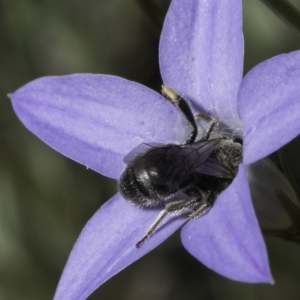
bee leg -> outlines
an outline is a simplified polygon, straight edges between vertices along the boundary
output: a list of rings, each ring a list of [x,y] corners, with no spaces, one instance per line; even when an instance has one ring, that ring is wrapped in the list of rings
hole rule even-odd
[[[168,213],[174,213],[178,214],[188,209],[192,208],[197,204],[198,200],[198,199],[194,198],[189,201],[185,200],[181,200],[173,202],[166,204],[165,208],[159,213],[157,217],[154,221],[150,226],[142,238],[137,242],[136,247],[136,248],[140,248],[143,243],[151,236],[159,224]]]
[[[188,218],[194,219],[199,217],[205,214],[211,209],[212,206],[213,205],[207,202],[206,202],[204,203],[203,203],[193,212],[188,215]]]
[[[216,119],[212,117],[206,115],[206,114],[199,113],[195,115],[196,120],[197,119],[201,119],[207,122],[209,125],[208,129],[206,133],[201,140],[208,140],[214,133],[218,128],[219,124],[219,121]]]
[[[209,192],[205,192],[205,195],[203,191],[202,190],[202,195],[199,202],[200,202],[194,209],[194,210],[192,213],[188,214],[188,218],[193,219],[200,217],[209,212],[209,211],[212,207],[215,201],[217,195],[214,193]]]
[[[194,116],[189,105],[184,97],[183,97],[177,93],[172,89],[171,88],[164,85],[162,85],[162,95],[178,109],[183,114],[185,118],[192,127],[192,130],[183,143],[183,144],[187,144],[192,143],[194,142],[198,133],[198,129],[195,120]]]
[[[150,226],[144,235],[136,244],[136,248],[140,248],[143,243],[150,237],[157,227],[158,225],[167,214],[169,212],[165,209],[163,210],[162,210],[154,221]]]

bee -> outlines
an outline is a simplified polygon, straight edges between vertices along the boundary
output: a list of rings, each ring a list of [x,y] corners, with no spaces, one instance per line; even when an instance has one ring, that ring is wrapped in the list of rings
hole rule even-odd
[[[230,185],[238,171],[238,166],[242,161],[242,141],[223,137],[211,139],[219,124],[218,120],[202,114],[194,115],[185,98],[166,86],[162,86],[162,95],[169,101],[182,113],[192,129],[182,144],[143,143],[131,151],[124,159],[127,166],[121,175],[118,185],[121,195],[132,204],[144,209],[163,208],[141,239],[136,243],[137,249],[152,235],[159,224],[167,214],[180,214],[188,211],[186,218],[191,219],[199,217],[207,213],[212,207],[218,195]],[[198,130],[196,118],[202,118],[209,123],[207,132],[200,140],[196,141]]]

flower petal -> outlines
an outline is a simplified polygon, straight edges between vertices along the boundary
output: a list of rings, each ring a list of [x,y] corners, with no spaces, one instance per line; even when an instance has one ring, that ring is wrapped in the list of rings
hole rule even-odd
[[[216,0],[205,1],[193,0],[173,0],[165,20],[160,43],[160,62],[161,72],[164,83],[187,97],[211,115],[216,117],[223,121],[227,119],[236,119],[236,126],[240,126],[236,105],[237,93],[242,78],[243,56],[242,15],[241,0],[226,0],[222,1]]]
[[[158,214],[158,210],[145,210],[134,207],[117,194],[100,208],[88,222],[81,233],[71,253],[62,275],[55,295],[55,299],[85,299],[104,282],[130,264],[150,251],[162,242],[187,220],[186,219],[172,216],[168,216],[161,224],[154,234],[138,250],[135,245],[143,235]]]
[[[300,51],[296,51],[291,53],[277,56],[270,59],[258,65],[249,72],[245,77],[240,88],[238,102],[238,107],[244,126],[244,163],[249,164],[254,162],[268,155],[281,147],[297,136],[300,132],[300,121],[299,117],[300,107]]]
[[[137,83],[113,76],[86,74],[78,74],[69,76],[47,77],[36,80],[24,86],[11,95],[12,103],[16,113],[25,126],[45,142],[58,151],[71,158],[104,175],[114,178],[118,178],[122,169],[124,168],[123,157],[133,148],[144,141],[153,142],[183,141],[185,127],[182,117],[170,103],[157,93]]]
[[[255,216],[250,197],[250,193],[244,165],[240,165],[238,174],[231,186],[222,193],[218,198],[214,206],[208,214],[196,220],[191,221],[184,226],[182,232],[182,241],[187,250],[200,261],[207,266],[222,275],[234,280],[251,283],[264,282],[272,282],[272,278],[270,273],[267,254],[264,242]]]

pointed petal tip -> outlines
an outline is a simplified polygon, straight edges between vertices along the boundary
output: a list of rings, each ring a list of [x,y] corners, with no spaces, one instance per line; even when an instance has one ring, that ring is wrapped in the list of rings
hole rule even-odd
[[[214,206],[208,214],[198,219],[190,221],[182,230],[181,236],[184,247],[196,258],[208,267],[223,276],[233,280],[248,283],[273,283],[274,281],[270,271],[268,257],[266,249],[251,202],[250,193],[244,165],[240,165],[239,173],[229,188],[224,191],[218,198]]]
[[[184,95],[200,108],[220,119],[224,119],[237,114],[236,107],[236,97],[239,85],[242,79],[243,67],[242,9],[240,0],[213,1],[173,0],[167,13],[160,41],[159,54],[160,69],[164,83],[173,88],[178,92]]]
[[[250,283],[257,284],[259,283],[268,284],[274,285],[275,284],[275,280],[274,280],[268,264],[267,265],[261,266],[257,268],[255,273],[251,274],[249,274],[249,278],[248,278],[245,280],[239,280],[237,281],[242,281],[246,283]]]
[[[299,99],[300,95],[300,88],[299,84],[300,72],[300,50],[286,54],[282,54],[271,58],[259,64],[247,73],[241,84],[238,96],[238,108],[244,127],[244,160],[246,164],[252,163],[274,152],[286,144],[299,135],[300,131],[299,115],[300,105]]]
[[[13,109],[20,120],[28,129],[48,145],[64,155],[84,165],[105,176],[117,179],[124,168],[123,157],[132,149],[143,141],[151,142],[180,141],[185,134],[185,121],[173,105],[166,101],[156,92],[140,84],[116,76],[85,74],[75,74],[63,76],[51,76],[39,78],[30,82],[16,90],[11,96]]]
[[[147,229],[157,216],[158,212],[155,210],[145,210],[137,208],[130,204],[117,194],[100,208],[88,222],[82,231],[70,255],[67,263],[65,267],[56,291],[55,299],[59,300],[66,299],[85,299],[95,290],[107,280],[144,255],[156,247],[161,243],[187,220],[181,218],[167,217],[158,230],[138,250],[135,246],[138,241],[144,234]],[[167,222],[169,226],[164,226]],[[173,219],[169,224],[170,218]]]

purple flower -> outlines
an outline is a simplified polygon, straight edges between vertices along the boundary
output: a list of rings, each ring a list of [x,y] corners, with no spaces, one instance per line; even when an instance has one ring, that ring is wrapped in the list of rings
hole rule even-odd
[[[299,113],[300,109],[300,51],[275,57],[260,64],[253,69],[242,80],[243,46],[241,0],[235,0],[173,0],[166,18],[160,42],[160,65],[163,82],[191,100],[195,111],[204,111],[222,121],[232,131],[243,130],[244,150],[244,163],[239,166],[239,171],[233,183],[220,195],[211,211],[206,215],[185,224],[181,232],[182,243],[189,252],[208,267],[229,278],[245,282],[272,282],[265,246],[252,205],[246,171],[246,166],[272,153],[298,135],[300,131]],[[137,83],[113,76],[85,74],[40,78],[17,90],[11,97],[15,112],[27,128],[56,150],[98,172],[117,180],[125,166],[123,159],[133,148],[143,142],[181,143],[189,130],[180,113],[159,94]],[[187,219],[171,216],[167,217],[152,237],[138,250],[135,245],[156,217],[159,211],[142,210],[131,205],[117,194],[96,212],[83,229],[71,253],[57,289],[55,299],[84,299],[104,282],[124,268],[154,248],[185,223]]]

